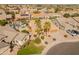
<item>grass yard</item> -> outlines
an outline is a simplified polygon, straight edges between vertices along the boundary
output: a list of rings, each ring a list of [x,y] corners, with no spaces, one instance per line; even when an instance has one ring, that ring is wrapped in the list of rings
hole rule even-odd
[[[40,54],[42,51],[44,47],[42,46],[38,47],[34,45],[34,41],[32,41],[28,46],[26,43],[26,46],[18,51],[17,54],[18,55],[30,55],[33,54],[31,55],[36,54]]]

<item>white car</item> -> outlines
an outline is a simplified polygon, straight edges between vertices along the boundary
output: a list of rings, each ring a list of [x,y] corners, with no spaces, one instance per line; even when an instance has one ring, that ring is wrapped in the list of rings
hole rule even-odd
[[[73,36],[75,36],[79,34],[79,32],[75,30],[67,30],[66,32]]]

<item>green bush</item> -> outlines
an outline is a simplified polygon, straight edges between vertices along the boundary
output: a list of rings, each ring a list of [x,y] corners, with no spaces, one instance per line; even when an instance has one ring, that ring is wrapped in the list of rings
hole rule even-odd
[[[69,13],[66,13],[62,16],[66,18],[70,17],[70,14]]]
[[[49,19],[56,19],[58,17],[56,16],[52,16],[54,17],[49,17]]]
[[[60,10],[58,8],[55,8],[55,13],[56,13]]]
[[[35,43],[40,44],[41,42],[41,40],[38,36],[34,41]]]
[[[22,30],[23,33],[28,33],[28,34],[30,33],[26,30]]]
[[[78,17],[79,15],[78,13],[75,13],[70,16],[72,17]]]
[[[41,39],[44,40],[44,36],[41,36]]]
[[[41,12],[39,11],[35,11],[32,13],[38,14]]]
[[[71,17],[79,17],[79,14],[77,13],[75,13],[71,15],[67,13],[66,12],[63,16],[66,18]]]
[[[0,25],[2,26],[6,26],[4,25],[8,24],[7,20],[0,20]]]

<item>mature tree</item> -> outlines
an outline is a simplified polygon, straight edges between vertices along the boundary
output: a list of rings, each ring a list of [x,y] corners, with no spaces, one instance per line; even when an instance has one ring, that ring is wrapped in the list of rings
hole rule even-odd
[[[56,13],[62,10],[62,5],[57,5],[55,8],[55,13]]]

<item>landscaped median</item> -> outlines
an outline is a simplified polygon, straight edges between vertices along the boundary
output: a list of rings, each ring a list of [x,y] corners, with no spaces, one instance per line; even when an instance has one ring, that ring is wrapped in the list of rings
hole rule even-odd
[[[44,46],[40,45],[40,46],[35,42],[38,42],[33,40],[28,43],[30,44],[26,43],[22,46],[22,47],[17,53],[17,55],[30,55],[33,54],[31,55],[37,54],[41,54],[41,53],[44,48]],[[36,44],[37,44],[37,45],[36,46]]]

